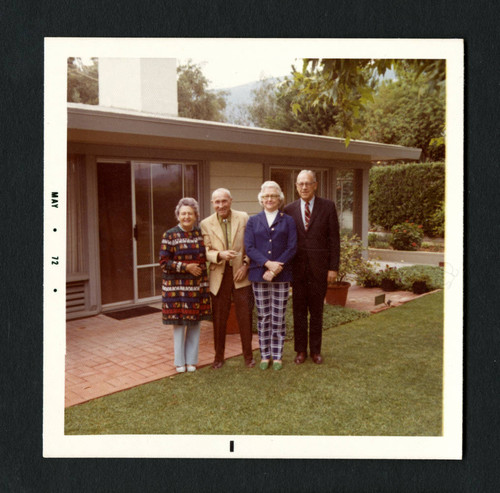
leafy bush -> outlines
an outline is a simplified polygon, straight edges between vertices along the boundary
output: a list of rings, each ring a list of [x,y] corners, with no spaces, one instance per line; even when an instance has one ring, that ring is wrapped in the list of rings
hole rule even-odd
[[[431,235],[437,237],[444,237],[445,231],[445,206],[443,201],[440,206],[431,216],[429,220],[429,226],[431,229]]]
[[[380,235],[373,233],[369,233],[368,238],[368,247],[371,248],[389,249],[390,248],[388,236],[391,236],[389,235]]]
[[[418,250],[422,243],[423,237],[422,225],[416,225],[412,223],[403,222],[405,223],[394,225],[391,229],[392,237],[390,243],[391,246],[396,250],[414,251]]]
[[[405,290],[411,291],[414,281],[426,281],[429,290],[442,289],[444,285],[444,273],[443,268],[435,266],[425,265],[414,265],[412,266],[402,267],[398,269],[402,289]]]
[[[400,271],[398,268],[389,266],[387,264],[385,269],[379,272],[380,281],[381,280],[391,280],[395,281],[399,285],[401,281],[400,276]]]
[[[379,287],[381,280],[380,275],[375,266],[368,262],[365,262],[358,270],[356,274],[356,283],[361,286],[369,288],[374,287]]]
[[[369,219],[371,224],[377,225],[389,230],[396,224],[404,222],[412,222],[423,225],[424,233],[431,236],[437,234],[433,231],[438,225],[438,216],[433,218],[434,214],[441,209],[444,201],[445,183],[445,168],[444,163],[413,163],[385,166],[375,166],[370,171]]]
[[[343,282],[348,275],[355,275],[358,269],[362,266],[365,261],[362,255],[363,249],[361,239],[356,235],[351,236],[347,235],[342,235],[340,245],[340,261],[337,276],[337,282]]]

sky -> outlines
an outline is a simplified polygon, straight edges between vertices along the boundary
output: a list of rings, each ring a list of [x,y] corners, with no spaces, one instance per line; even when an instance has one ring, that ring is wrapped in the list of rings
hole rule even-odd
[[[291,67],[293,63],[297,69],[301,69],[303,60],[288,56],[280,56],[265,58],[243,58],[238,56],[234,56],[229,58],[222,58],[215,55],[209,55],[202,57],[191,57],[193,63],[200,64],[204,75],[210,81],[209,88],[214,89],[231,88],[251,82],[260,80],[262,78],[277,77],[291,74]],[[187,62],[188,58],[178,59],[178,64]]]

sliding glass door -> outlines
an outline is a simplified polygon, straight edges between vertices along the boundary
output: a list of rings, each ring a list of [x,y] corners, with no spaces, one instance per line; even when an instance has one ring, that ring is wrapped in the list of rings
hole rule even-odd
[[[194,163],[164,162],[147,162],[115,161],[98,161],[98,188],[101,288],[101,304],[108,308],[151,300],[157,300],[161,293],[161,274],[158,264],[161,237],[164,232],[177,224],[174,211],[179,200],[184,196],[189,196],[198,200],[198,165]]]
[[[133,162],[132,166],[134,191],[133,193],[134,255],[135,285],[134,299],[143,301],[156,298],[161,295],[161,274],[158,263],[161,238],[164,232],[177,224],[174,212],[180,198],[187,196],[198,198],[198,172],[196,164],[184,163],[163,163]]]

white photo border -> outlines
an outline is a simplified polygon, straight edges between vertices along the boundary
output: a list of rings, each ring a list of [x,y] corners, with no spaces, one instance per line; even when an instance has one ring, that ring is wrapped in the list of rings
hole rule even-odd
[[[464,45],[461,39],[300,39],[205,38],[45,38],[44,145],[44,380],[43,407],[43,457],[141,457],[170,458],[304,458],[339,459],[462,459],[463,369],[463,249],[464,215],[463,195],[464,185]],[[240,57],[247,53],[264,57],[278,50],[284,56],[293,57],[423,59],[447,59],[446,132],[446,213],[444,321],[443,435],[439,437],[252,436],[244,435],[111,435],[69,436],[64,434],[65,347],[66,329],[65,293],[66,281],[66,208],[67,114],[66,93],[68,57],[110,57],[199,58],[201,46],[226,58],[235,53]],[[228,444],[231,439],[235,442],[234,452],[230,452]]]

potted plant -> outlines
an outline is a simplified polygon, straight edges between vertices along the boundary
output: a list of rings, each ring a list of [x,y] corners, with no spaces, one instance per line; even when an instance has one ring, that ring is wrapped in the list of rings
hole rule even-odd
[[[367,261],[366,261],[357,269],[356,276],[356,283],[361,286],[369,288],[379,287],[381,282],[381,278],[380,274],[377,269],[378,264],[376,263],[373,264]]]
[[[340,245],[340,262],[336,281],[328,285],[325,300],[329,305],[336,305],[345,306],[347,299],[348,290],[351,285],[347,280],[347,276],[354,276],[361,266],[365,264],[365,260],[362,256],[363,247],[360,238],[356,235],[351,236],[347,235],[342,235]]]
[[[422,294],[427,292],[431,290],[432,282],[430,276],[421,272],[414,272],[407,276],[406,276],[405,280],[405,284],[409,287],[414,294]]]
[[[399,274],[396,267],[391,267],[388,265],[386,265],[386,268],[380,272],[381,286],[382,290],[387,292],[394,291],[398,288],[400,280],[399,278]]]

